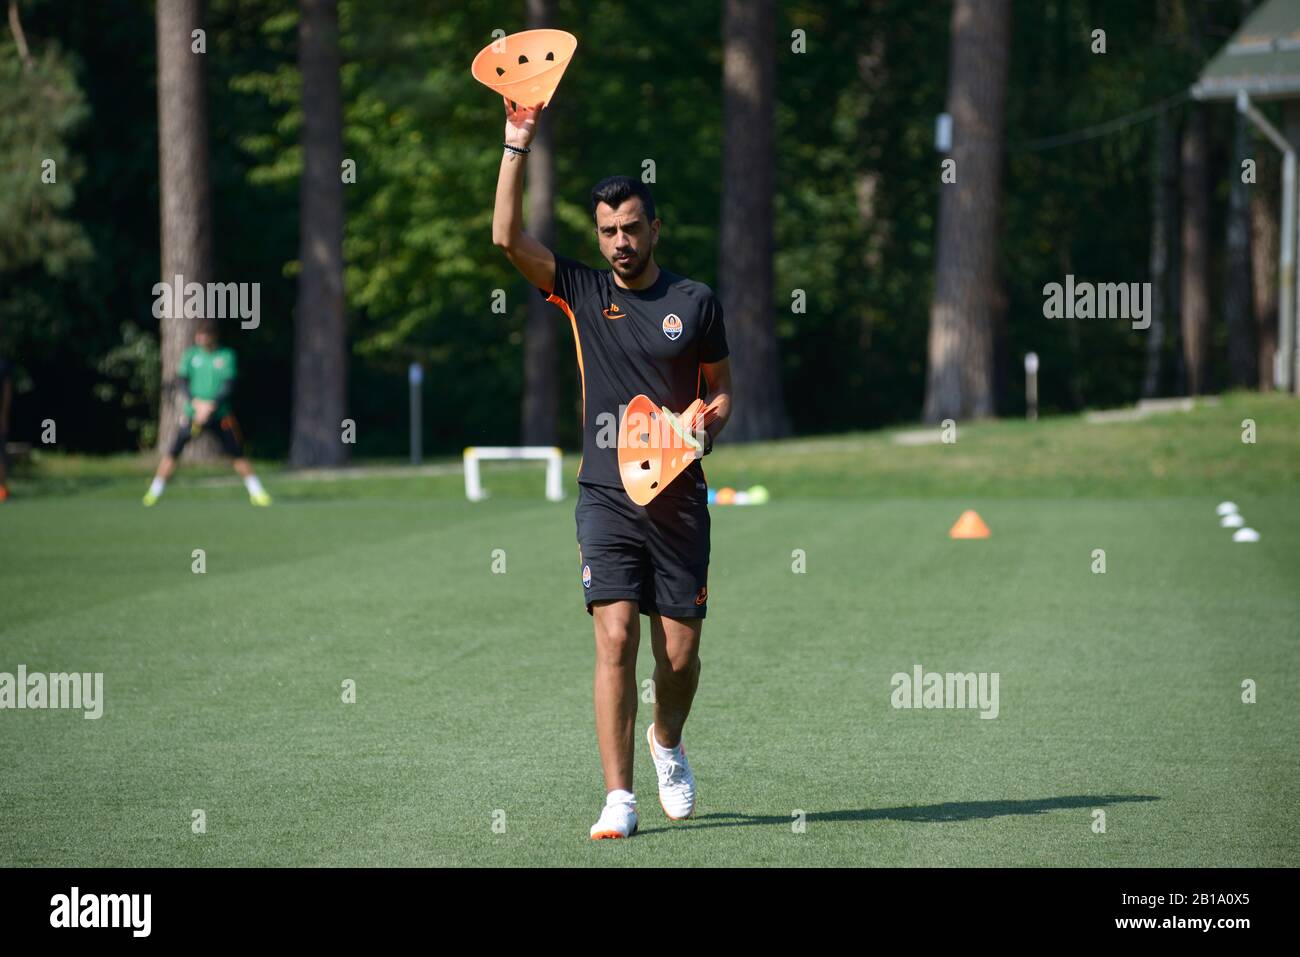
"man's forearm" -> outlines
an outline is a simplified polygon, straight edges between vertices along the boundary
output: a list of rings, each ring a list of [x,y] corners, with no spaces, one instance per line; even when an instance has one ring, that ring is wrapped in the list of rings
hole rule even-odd
[[[718,392],[706,397],[706,414],[713,417],[705,426],[712,439],[716,439],[725,426],[731,415],[731,396],[729,392]]]
[[[499,246],[508,246],[522,233],[523,219],[522,209],[524,182],[525,156],[505,149],[500,168],[493,217],[493,243]]]
[[[726,424],[731,414],[731,396],[729,391],[716,390],[704,396],[705,404],[699,421],[703,422],[702,431],[706,432],[708,437],[707,449],[711,450],[714,443]]]

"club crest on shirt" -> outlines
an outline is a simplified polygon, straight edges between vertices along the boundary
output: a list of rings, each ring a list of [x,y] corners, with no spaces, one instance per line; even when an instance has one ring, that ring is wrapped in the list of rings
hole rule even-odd
[[[582,581],[584,588],[588,589],[591,587],[592,575],[590,565],[588,564],[583,566],[582,573]]]
[[[671,340],[675,340],[679,338],[682,332],[683,325],[681,319],[675,314],[670,313],[662,319],[662,328],[665,336]]]

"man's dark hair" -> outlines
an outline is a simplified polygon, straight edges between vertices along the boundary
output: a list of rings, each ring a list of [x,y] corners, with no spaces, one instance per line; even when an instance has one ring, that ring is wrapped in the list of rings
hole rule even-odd
[[[196,328],[196,335],[202,333],[209,335],[215,340],[219,338],[219,332],[216,320],[208,318],[204,318],[199,321]]]
[[[615,175],[600,180],[593,188],[591,193],[590,212],[595,223],[597,206],[602,202],[615,209],[628,199],[636,195],[641,199],[648,223],[653,223],[656,217],[654,200],[647,185],[641,181],[624,175]]]

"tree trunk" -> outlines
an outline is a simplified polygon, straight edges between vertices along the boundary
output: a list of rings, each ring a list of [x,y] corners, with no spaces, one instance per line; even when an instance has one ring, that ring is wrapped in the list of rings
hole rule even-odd
[[[299,62],[302,79],[303,135],[303,169],[300,191],[300,271],[295,322],[294,402],[290,462],[293,467],[341,465],[347,459],[347,446],[341,439],[342,421],[346,413],[347,363],[343,262],[344,199],[342,177],[342,111],[337,0],[300,0]]]
[[[179,274],[183,283],[207,283],[213,279],[207,111],[203,53],[192,52],[192,30],[203,28],[203,0],[176,0],[157,4],[156,32],[158,83],[161,280],[170,285]],[[198,320],[184,317],[183,301],[173,300],[173,309],[160,320],[161,383],[158,433],[159,451],[167,451],[173,443],[186,401],[177,374],[182,353],[191,345]],[[219,456],[218,444],[206,431],[200,439],[190,442],[186,454],[193,460],[213,460]]]
[[[1183,131],[1180,127],[1176,133],[1173,148],[1175,150],[1173,176],[1169,198],[1171,204],[1169,241],[1171,253],[1169,259],[1170,276],[1168,285],[1169,299],[1167,314],[1171,319],[1166,328],[1168,347],[1165,353],[1173,368],[1172,395],[1184,395],[1187,390],[1187,368],[1183,352],[1182,305],[1182,285],[1183,259],[1181,253],[1182,206],[1181,197],[1181,156]]]
[[[1249,187],[1242,179],[1242,162],[1253,155],[1247,116],[1234,110],[1235,124],[1231,168],[1229,172],[1229,198],[1226,229],[1226,253],[1224,292],[1224,314],[1228,339],[1229,385],[1236,387],[1253,388],[1258,378],[1253,320],[1250,307],[1251,283],[1249,200]]]
[[[774,83],[775,79],[775,17],[773,0],[725,0],[723,19],[724,146],[719,259],[719,283],[733,370],[733,413],[726,432],[726,438],[744,442],[788,435],[789,423],[783,397],[782,374],[775,328],[773,289],[773,200],[775,173]]]
[[[926,390],[923,412],[925,421],[985,417],[994,414],[993,367],[993,325],[995,304],[1003,124],[1010,41],[1010,0],[955,0],[951,24],[947,110],[953,122],[951,159],[956,162],[956,183],[941,184],[934,297],[931,307]]]
[[[1158,114],[1155,141],[1156,156],[1153,168],[1151,245],[1149,265],[1152,285],[1151,324],[1147,331],[1146,362],[1141,394],[1148,398],[1158,395],[1161,387],[1161,368],[1165,339],[1165,317],[1171,313],[1168,302],[1171,285],[1170,250],[1177,235],[1177,202],[1179,155],[1175,120],[1169,111]]]
[[[1207,389],[1210,324],[1210,251],[1209,247],[1210,181],[1208,162],[1208,134],[1205,107],[1193,104],[1189,110],[1182,146],[1182,312],[1183,351],[1187,370],[1188,393],[1192,395],[1203,394]]]
[[[1274,365],[1278,334],[1279,291],[1277,274],[1280,250],[1280,212],[1279,165],[1261,150],[1257,154],[1257,181],[1250,194],[1251,244],[1251,263],[1257,355],[1258,388],[1263,392],[1274,388]]]
[[[523,445],[555,445],[557,433],[556,326],[554,310],[538,294],[528,296],[524,346],[524,385],[521,414]],[[547,247],[554,245],[554,211],[555,171],[552,118],[546,115],[550,110],[544,112],[532,143],[528,175],[528,232]],[[527,0],[527,29],[549,28],[553,26],[554,0]]]
[[[1296,360],[1300,352],[1300,330],[1297,326],[1297,318],[1300,314],[1300,290],[1297,286],[1297,276],[1300,272],[1300,237],[1294,236],[1292,273],[1288,278],[1292,300],[1292,312],[1288,318],[1290,347],[1281,359],[1289,373],[1289,378],[1292,394],[1300,395],[1300,361]],[[1282,102],[1283,119],[1282,133],[1294,151],[1300,152],[1300,100],[1289,99]],[[1282,350],[1284,344],[1278,343],[1278,350]],[[1300,170],[1296,176],[1300,180]],[[1299,181],[1296,189],[1300,189]]]

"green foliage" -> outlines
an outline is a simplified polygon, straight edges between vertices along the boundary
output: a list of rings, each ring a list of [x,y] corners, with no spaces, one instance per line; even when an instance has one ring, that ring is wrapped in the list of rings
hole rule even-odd
[[[524,29],[522,3],[472,0],[433,11],[422,0],[341,1],[345,156],[356,162],[356,182],[346,186],[345,257],[351,353],[349,411],[360,422],[358,456],[397,454],[405,449],[406,365],[417,360],[426,366],[426,451],[517,439],[525,304],[536,295],[489,242],[503,116],[499,99],[471,78],[468,64],[495,31]],[[932,128],[947,96],[948,5],[894,0],[793,0],[780,5],[773,40],[777,63],[776,263],[772,304],[793,421],[801,433],[858,429],[916,418],[923,392],[939,182]],[[24,78],[7,31],[0,34],[0,225],[0,343],[30,376],[35,392],[19,397],[16,423],[54,407],[74,448],[119,448],[141,442],[149,394],[131,384],[144,339],[123,337],[126,325],[156,337],[149,291],[159,271],[153,13],[137,0],[103,0],[68,18],[54,0],[30,0],[22,9],[40,80]],[[1172,24],[1160,24],[1155,6],[1015,0],[1008,95],[1001,265],[1007,308],[996,338],[999,408],[1014,415],[1022,406],[1021,354],[1032,349],[1042,357],[1041,401],[1044,412],[1128,401],[1137,395],[1145,339],[1123,323],[1047,321],[1041,316],[1042,286],[1072,272],[1081,279],[1147,280],[1153,122],[1139,122],[1109,136],[1043,149],[1033,140],[1112,119],[1184,90],[1207,52],[1237,24],[1237,5],[1214,5],[1201,53],[1189,39],[1187,4],[1171,1]],[[579,50],[549,111],[557,152],[557,250],[600,267],[586,202],[591,184],[612,172],[638,175],[651,158],[663,231],[658,256],[667,267],[717,287],[722,150],[721,21],[717,4],[628,6],[613,0],[556,0],[556,23],[579,36]],[[240,353],[239,415],[260,454],[280,454],[288,445],[297,272],[301,114],[296,5],[289,0],[211,0],[208,11],[208,74],[216,269],[223,280],[260,282],[264,323],[230,342]],[[576,446],[578,385],[569,328],[557,310],[561,441]],[[58,161],[58,187],[34,185],[33,144]],[[1107,29],[1108,53],[1090,52],[1090,31]],[[40,202],[37,230],[22,228],[33,196]],[[1211,116],[1219,143],[1227,137],[1226,109]],[[796,288],[807,294],[807,313],[790,310]],[[489,308],[497,289],[507,293],[504,316]],[[791,49],[794,30],[804,31],[806,53]]]
[[[118,343],[123,321],[149,321],[150,289],[158,274],[156,98],[153,85],[152,12],[136,0],[110,0],[77,6],[76,16],[56,0],[26,0],[18,6],[35,68],[23,71],[7,23],[0,27],[0,100],[0,207],[0,234],[6,263],[0,268],[0,350],[21,369],[10,434],[27,442],[35,439],[44,418],[56,420],[61,447],[94,450],[118,449],[133,441],[119,407],[96,399],[100,359]],[[55,159],[57,182],[41,183],[41,159]]]
[[[106,353],[98,364],[98,370],[107,378],[96,385],[95,396],[102,402],[115,404],[122,414],[126,428],[137,439],[137,447],[143,450],[154,447],[157,441],[157,410],[160,392],[160,379],[158,375],[160,352],[157,338],[129,321],[121,326],[122,342]]]
[[[68,137],[88,114],[84,98],[64,57],[56,46],[50,46],[26,68],[8,31],[0,35],[0,274],[35,265],[58,277],[89,256],[90,248],[81,226],[66,215],[74,196],[73,187],[83,173],[83,160],[69,152]]]

